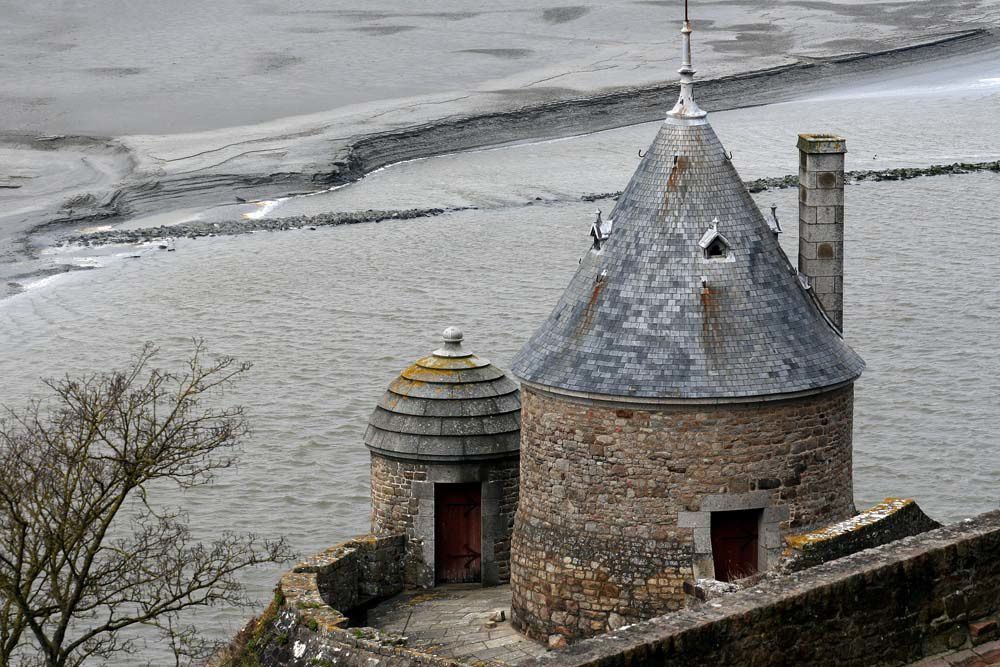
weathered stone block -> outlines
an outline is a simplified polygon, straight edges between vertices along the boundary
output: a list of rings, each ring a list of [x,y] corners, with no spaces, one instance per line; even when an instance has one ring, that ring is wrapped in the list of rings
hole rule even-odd
[[[821,225],[833,225],[839,227],[844,226],[844,207],[841,205],[835,205],[829,206],[821,205],[812,207],[816,214],[816,224]]]
[[[800,187],[800,202],[806,206],[813,207],[842,207],[844,204],[844,191],[841,189],[817,188],[810,188]],[[818,220],[821,224],[825,223]]]
[[[807,155],[805,165],[806,171],[817,172],[834,172],[844,169],[845,159],[844,155],[832,154],[826,154],[822,155]]]
[[[835,224],[814,224],[805,224],[800,227],[800,240],[817,243],[825,242],[842,243],[844,231],[843,226]]]
[[[821,277],[840,278],[843,274],[843,262],[842,258],[824,259],[799,257],[799,270],[812,278]]]
[[[969,632],[971,641],[973,645],[980,645],[1000,637],[1000,627],[996,620],[987,620],[983,621],[975,622],[969,624]]]

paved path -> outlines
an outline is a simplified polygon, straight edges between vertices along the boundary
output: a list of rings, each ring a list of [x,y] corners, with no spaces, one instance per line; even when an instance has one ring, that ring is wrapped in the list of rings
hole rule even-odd
[[[510,624],[511,593],[509,586],[483,588],[477,584],[442,586],[423,591],[409,591],[380,604],[369,612],[368,624],[373,627],[408,637],[407,646],[425,650],[435,654],[473,660],[493,660],[513,665],[546,652],[544,647],[529,640],[515,631]],[[503,611],[506,620],[497,622],[489,620],[498,611]]]
[[[1000,666],[1000,640],[980,645],[973,648],[932,657],[913,664],[909,667],[993,667]]]

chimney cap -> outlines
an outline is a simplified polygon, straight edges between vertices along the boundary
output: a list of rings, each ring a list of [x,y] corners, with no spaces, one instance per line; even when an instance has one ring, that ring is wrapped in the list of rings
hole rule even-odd
[[[808,154],[840,154],[847,153],[846,139],[840,136],[832,134],[820,134],[805,133],[799,134],[798,143],[798,149]]]

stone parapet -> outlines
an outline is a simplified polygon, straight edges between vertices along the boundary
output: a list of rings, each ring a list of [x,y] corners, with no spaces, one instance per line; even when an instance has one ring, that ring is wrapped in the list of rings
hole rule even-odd
[[[226,651],[210,663],[215,667],[241,667],[252,664],[261,667],[325,667],[335,665],[350,667],[370,667],[374,664],[389,667],[460,667],[471,663],[451,658],[438,656],[406,647],[407,638],[350,622],[359,610],[373,603],[400,593],[403,589],[403,556],[405,545],[405,535],[374,536],[367,535],[343,542],[305,560],[281,577],[273,603],[262,616],[249,624]],[[502,667],[497,663],[477,661],[477,667]]]
[[[912,499],[901,499],[889,498],[849,519],[821,529],[802,534],[787,536],[785,540],[787,545],[781,568],[788,571],[797,571],[864,550],[939,528],[941,524],[929,518]]]
[[[466,667],[470,663],[451,658],[437,656],[404,647],[405,639],[369,628],[326,629],[315,625],[315,617],[285,605],[259,630],[253,643],[252,662],[233,662],[222,667],[235,667],[250,664],[260,667],[370,667],[377,665],[384,667]],[[480,662],[476,667],[502,667],[496,663]]]
[[[326,631],[347,626],[352,615],[358,610],[399,593],[403,590],[403,556],[405,552],[405,534],[382,536],[365,535],[351,539],[310,557],[298,564],[280,579],[279,588],[287,607],[297,610],[308,624],[313,624]]]
[[[758,665],[762,667],[803,664],[819,667],[862,667],[909,664],[925,657],[987,641],[1000,618],[1000,510],[914,536],[794,573],[771,579],[749,589],[727,595],[716,604],[670,614],[573,645],[559,655],[525,664],[549,667],[630,667],[636,665]]]

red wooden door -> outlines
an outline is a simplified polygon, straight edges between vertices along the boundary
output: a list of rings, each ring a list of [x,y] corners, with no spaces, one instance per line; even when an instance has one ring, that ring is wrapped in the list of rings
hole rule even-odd
[[[758,528],[761,514],[761,510],[717,512],[711,514],[711,536],[715,574],[715,578],[720,581],[733,581],[753,575],[758,572]]]
[[[481,486],[476,484],[435,484],[435,561],[436,579],[438,583],[476,582],[481,581]]]

